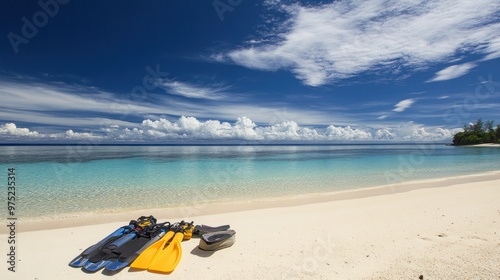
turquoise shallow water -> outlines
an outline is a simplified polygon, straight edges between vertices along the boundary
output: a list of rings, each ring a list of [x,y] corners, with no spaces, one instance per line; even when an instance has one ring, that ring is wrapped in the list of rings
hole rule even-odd
[[[86,211],[118,211],[122,209],[136,209],[177,206],[203,202],[211,202],[327,192],[375,186],[408,181],[479,173],[500,170],[500,148],[455,147],[442,145],[335,145],[331,146],[0,146],[0,176],[5,177],[0,181],[7,182],[7,168],[16,167],[17,196],[16,207],[18,217],[35,217]],[[2,193],[2,201],[6,201],[7,192]],[[2,218],[8,214],[6,210],[1,212]]]

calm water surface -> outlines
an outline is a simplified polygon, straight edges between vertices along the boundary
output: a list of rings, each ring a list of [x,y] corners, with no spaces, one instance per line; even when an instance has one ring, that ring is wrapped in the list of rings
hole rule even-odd
[[[33,217],[87,211],[118,211],[122,209],[136,209],[187,205],[200,203],[325,192],[368,187],[414,180],[463,175],[500,170],[500,148],[489,148],[457,147],[433,144],[429,145],[343,145],[321,146],[0,146],[0,166],[6,183],[8,168],[16,168],[17,217]],[[6,190],[2,196],[6,206]],[[7,211],[1,211],[4,218]]]

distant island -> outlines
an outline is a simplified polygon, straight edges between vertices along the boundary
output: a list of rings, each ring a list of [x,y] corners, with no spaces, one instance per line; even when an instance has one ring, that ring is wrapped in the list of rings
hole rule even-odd
[[[459,146],[462,145],[471,145],[489,143],[500,143],[500,125],[497,125],[495,130],[493,127],[495,122],[489,120],[484,123],[480,117],[476,122],[468,125],[464,125],[464,131],[456,133],[453,138],[453,145]]]

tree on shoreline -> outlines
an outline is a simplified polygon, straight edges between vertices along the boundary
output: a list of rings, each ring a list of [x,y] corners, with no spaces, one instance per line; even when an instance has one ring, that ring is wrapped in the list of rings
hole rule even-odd
[[[489,121],[483,122],[480,117],[476,122],[468,125],[464,125],[464,131],[456,133],[453,138],[453,145],[459,146],[460,145],[469,145],[487,143],[500,143],[500,125],[497,125],[496,129],[494,129],[494,121]]]

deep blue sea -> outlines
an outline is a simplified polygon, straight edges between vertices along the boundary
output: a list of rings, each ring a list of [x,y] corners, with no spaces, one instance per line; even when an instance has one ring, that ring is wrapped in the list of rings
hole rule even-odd
[[[6,206],[8,168],[16,168],[16,213],[18,217],[34,217],[85,212],[99,212],[168,207],[204,203],[329,192],[390,184],[408,181],[480,173],[500,170],[500,149],[484,147],[455,147],[438,144],[418,145],[367,145],[229,146],[0,146],[0,180],[5,185],[1,200]],[[0,211],[2,218],[7,216],[7,209]]]

